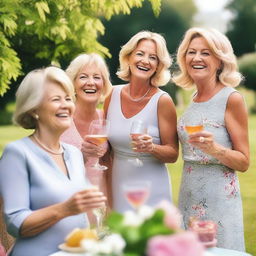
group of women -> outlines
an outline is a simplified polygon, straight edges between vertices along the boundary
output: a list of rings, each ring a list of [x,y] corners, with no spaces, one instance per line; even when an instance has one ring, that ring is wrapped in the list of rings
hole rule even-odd
[[[177,60],[181,71],[171,79],[179,86],[185,88],[194,87],[195,91],[185,112],[192,120],[199,111],[204,117],[204,130],[187,135],[183,115],[177,120],[175,106],[170,96],[159,88],[171,80],[169,69],[173,61],[168,52],[165,40],[160,34],[147,31],[142,31],[133,36],[122,48],[119,55],[120,67],[116,75],[127,83],[111,87],[108,70],[103,59],[98,54],[81,54],[72,61],[65,72],[56,67],[50,67],[30,72],[24,79],[17,92],[16,110],[14,114],[14,122],[26,129],[34,129],[33,134],[6,146],[0,161],[0,194],[4,201],[4,214],[8,232],[16,238],[14,245],[10,252],[10,256],[45,256],[57,251],[66,236],[73,228],[89,226],[88,215],[91,223],[91,210],[107,204],[109,209],[122,212],[130,208],[123,197],[122,184],[128,181],[150,180],[151,184],[151,192],[147,203],[153,206],[163,199],[171,201],[171,178],[165,164],[176,162],[181,141],[184,164],[179,199],[179,208],[183,216],[184,229],[188,227],[189,217],[196,216],[201,219],[211,219],[218,224],[218,247],[244,251],[243,218],[241,197],[236,171],[246,172],[249,165],[249,148],[246,105],[240,93],[234,89],[241,81],[232,47],[226,36],[213,29],[191,28],[186,33],[178,49]],[[107,143],[99,147],[88,138],[90,121],[107,118],[111,123]],[[134,120],[141,120],[146,124],[147,133],[133,139],[131,148],[130,127]],[[99,157],[110,168],[106,171],[95,170],[91,168],[95,157]],[[135,166],[130,159],[136,158],[139,153],[144,165]],[[97,109],[98,103],[104,99],[104,110]]]

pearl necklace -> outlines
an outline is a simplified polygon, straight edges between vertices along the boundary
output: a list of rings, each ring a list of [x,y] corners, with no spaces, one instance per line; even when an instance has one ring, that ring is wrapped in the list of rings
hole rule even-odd
[[[32,135],[36,142],[45,150],[50,153],[56,155],[60,155],[64,153],[62,152],[64,152],[62,147],[60,146],[59,150],[57,151],[52,150],[50,149],[41,142],[38,137],[34,134]]]
[[[128,86],[129,90],[128,89],[129,93],[129,97],[132,101],[137,102],[138,102],[145,98],[150,91],[151,91],[152,87],[151,85],[144,95],[139,98],[133,99],[135,98],[132,98],[130,91],[130,85]]]

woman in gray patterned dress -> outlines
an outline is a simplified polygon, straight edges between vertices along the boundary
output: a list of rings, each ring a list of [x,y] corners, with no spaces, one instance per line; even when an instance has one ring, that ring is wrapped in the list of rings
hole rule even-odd
[[[226,36],[214,29],[191,28],[186,33],[177,53],[177,57],[181,72],[174,79],[176,84],[184,88],[195,87],[196,91],[190,104],[185,112],[189,114],[190,119],[195,118],[195,113],[200,112],[203,117],[204,130],[188,135],[185,130],[183,114],[178,123],[178,132],[183,154],[184,165],[179,197],[179,206],[184,218],[184,227],[188,227],[189,218],[194,215],[203,220],[210,219],[218,223],[217,246],[235,250],[244,251],[243,214],[239,183],[236,171],[245,172],[249,166],[248,118],[244,100],[240,93],[233,88],[239,84],[242,78],[237,69],[236,59],[231,45]]]

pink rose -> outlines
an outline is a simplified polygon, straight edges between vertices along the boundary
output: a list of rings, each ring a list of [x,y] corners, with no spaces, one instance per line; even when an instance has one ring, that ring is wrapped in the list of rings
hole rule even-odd
[[[176,229],[175,230],[179,229],[181,225],[181,221],[182,217],[179,211],[174,205],[169,202],[165,200],[162,200],[157,206],[157,208],[164,210],[165,213],[164,222],[166,226],[172,229]]]
[[[204,254],[204,249],[203,245],[199,242],[197,236],[192,232],[188,231],[186,232],[180,233],[173,235],[163,236],[156,236],[152,238],[148,241],[147,248],[147,256],[203,256]]]
[[[4,248],[1,243],[0,241],[0,256],[6,256],[6,252]]]

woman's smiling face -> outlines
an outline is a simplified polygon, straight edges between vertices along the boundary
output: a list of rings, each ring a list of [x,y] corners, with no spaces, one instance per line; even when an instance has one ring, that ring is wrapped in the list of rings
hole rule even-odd
[[[147,80],[151,78],[154,74],[155,73],[159,63],[157,53],[156,43],[151,40],[145,39],[140,41],[129,57],[129,65],[131,73],[131,76],[135,76],[139,78]]]
[[[62,132],[69,128],[71,124],[72,118],[75,108],[75,106],[70,95],[69,96],[62,87],[62,86],[55,82],[51,81],[46,81],[45,88],[45,92],[41,103],[35,112],[39,117],[38,123],[39,129],[41,125],[42,126],[46,127],[50,130],[54,130],[60,132]]]
[[[215,79],[216,81],[216,73],[218,69],[219,69],[221,65],[221,61],[214,55],[205,39],[202,37],[197,37],[193,39],[192,39],[188,47],[185,58],[187,71],[191,78],[196,82],[202,80],[202,79],[208,81],[206,80]]]
[[[104,81],[101,72],[98,67],[94,64],[90,64],[83,67],[78,74],[74,82],[75,84],[76,97],[78,101],[82,100],[83,101],[89,101],[98,102],[102,94],[102,90],[104,85]]]

